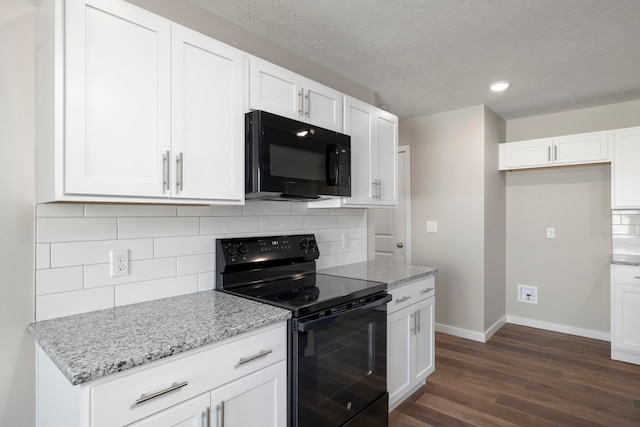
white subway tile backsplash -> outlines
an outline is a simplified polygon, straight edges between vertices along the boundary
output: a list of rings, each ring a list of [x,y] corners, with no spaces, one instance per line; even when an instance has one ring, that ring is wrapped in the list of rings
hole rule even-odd
[[[335,228],[339,228],[340,224],[340,217],[336,216],[304,216],[304,229],[320,229]]]
[[[55,217],[84,217],[84,206],[76,204],[58,204],[54,203],[52,204],[38,204],[36,207],[36,218]]]
[[[179,276],[171,278],[124,284],[115,286],[115,307],[132,304],[164,298],[198,292],[198,279],[197,275],[190,275],[188,276]]]
[[[51,244],[51,267],[55,268],[58,267],[93,264],[106,263],[110,262],[110,251],[114,249],[128,249],[130,260],[144,259],[153,258],[153,239],[133,239],[129,240],[114,240],[87,242],[59,243]]]
[[[211,290],[215,288],[215,272],[208,272],[206,273],[202,273],[198,274],[198,292],[204,291]]]
[[[51,264],[50,259],[50,244],[36,244],[36,253],[35,257],[36,269],[45,269],[50,268]]]
[[[612,253],[622,255],[640,255],[640,235],[615,235],[615,233],[612,237]]]
[[[199,235],[199,218],[195,217],[178,217],[146,218],[118,218],[118,239],[126,239],[152,237],[169,237]]]
[[[194,216],[198,217],[213,216],[242,216],[243,206],[237,205],[232,206],[178,206],[178,216]]]
[[[276,233],[283,231],[299,230],[303,228],[303,217],[295,216],[267,216],[265,217],[260,217],[260,231],[264,232],[267,231]]]
[[[201,273],[212,272],[215,268],[215,255],[211,253],[210,254],[206,254],[177,257],[177,275],[185,275]]]
[[[256,232],[260,230],[260,217],[219,217],[204,217],[200,219],[200,234],[205,235],[214,234],[239,233]]]
[[[317,264],[318,268],[332,267],[366,259],[367,226],[365,209],[309,209],[306,203],[255,201],[248,201],[245,206],[86,205],[70,204],[37,206],[36,239],[36,318],[40,320],[200,291],[215,289],[215,238],[254,236],[268,236],[276,234],[316,234],[321,254]],[[130,258],[130,275],[114,278],[110,277],[110,251],[116,249],[128,249]],[[349,248],[342,248],[342,233],[350,233]]]
[[[126,283],[145,281],[176,276],[176,258],[171,257],[167,258],[149,259],[136,261],[130,261],[129,266],[130,275],[111,277],[110,270],[110,264],[98,264],[85,266],[84,271],[84,287],[89,288],[107,286],[111,286]]]
[[[86,289],[75,291],[36,296],[36,321],[44,320],[114,307],[114,289],[111,287],[102,287],[104,288]]]
[[[163,205],[121,205],[117,204],[109,205],[94,204],[85,206],[85,217],[161,217],[168,216],[166,217],[176,216],[177,206]]]
[[[260,201],[252,200],[247,200],[243,208],[243,216],[259,216],[282,215],[292,215],[292,204],[295,202],[275,201],[268,201],[264,200]]]
[[[621,224],[640,224],[640,215],[630,214],[624,214],[620,216],[621,218]]]
[[[56,268],[36,271],[36,281],[38,285],[36,289],[36,295],[41,295],[78,290],[82,289],[83,285],[83,268],[78,266],[79,267]]]
[[[625,235],[636,234],[636,226],[634,225],[613,225],[612,228],[612,234]]]
[[[171,257],[190,255],[195,255],[215,252],[215,240],[217,236],[192,236],[188,237],[180,237],[160,238],[154,239],[154,255],[156,258]]]
[[[39,218],[37,222],[36,233],[36,243],[59,242],[67,242],[90,241],[116,239],[117,233],[116,218]]]

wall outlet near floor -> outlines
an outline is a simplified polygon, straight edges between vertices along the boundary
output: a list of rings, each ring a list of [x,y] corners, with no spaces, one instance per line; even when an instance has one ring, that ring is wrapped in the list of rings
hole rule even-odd
[[[111,277],[125,276],[129,275],[129,249],[120,249],[118,250],[112,250],[110,253],[110,265]]]
[[[527,285],[521,284],[517,284],[517,301],[526,303],[537,304],[538,300],[538,287],[536,286]]]

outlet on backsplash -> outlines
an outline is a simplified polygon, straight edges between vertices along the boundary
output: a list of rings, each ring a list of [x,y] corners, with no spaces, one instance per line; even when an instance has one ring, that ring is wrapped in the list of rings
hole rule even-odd
[[[113,250],[110,252],[111,270],[111,277],[125,276],[129,275],[129,249],[121,249],[119,250]]]

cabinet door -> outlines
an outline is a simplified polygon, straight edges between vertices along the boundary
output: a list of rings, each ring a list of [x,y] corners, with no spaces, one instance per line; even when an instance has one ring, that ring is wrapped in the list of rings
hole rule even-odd
[[[379,190],[378,207],[385,206],[396,207],[398,202],[397,200],[398,142],[398,117],[383,110],[377,110],[376,119],[376,132],[378,140],[377,145],[378,149],[377,154],[378,160],[377,173],[379,181]]]
[[[632,128],[614,131],[614,150],[612,162],[612,204],[613,208],[640,208],[640,127]]]
[[[614,294],[614,344],[616,348],[637,352],[640,354],[640,285],[624,285],[616,284]]]
[[[550,138],[500,144],[500,166],[500,170],[525,168],[545,166],[551,165],[552,161],[552,141]]]
[[[170,22],[127,3],[109,0],[66,1],[65,68],[65,194],[82,194],[133,196],[163,196],[163,157],[170,145]]]
[[[286,402],[287,397],[286,384],[286,363],[282,361],[217,389],[211,393],[212,411],[211,425],[218,427],[226,426],[239,427],[285,427],[287,422],[286,411],[287,407]]]
[[[171,192],[174,197],[242,202],[244,194],[244,126],[242,101],[243,85],[243,52],[201,34],[175,24],[172,31],[173,44],[172,61],[172,164]]]
[[[608,136],[609,132],[594,132],[592,133],[553,138],[553,163],[558,165],[563,164],[582,164],[609,161]]]
[[[415,377],[416,381],[423,381],[429,374],[433,372],[435,367],[434,360],[434,346],[435,342],[434,321],[434,298],[432,297],[416,304],[414,309],[417,316],[418,330],[416,334],[416,347],[415,370]]]
[[[302,99],[303,95],[300,86],[300,76],[292,72],[265,61],[258,58],[252,57],[250,60],[250,67],[249,108],[257,110],[262,110],[297,120],[303,120],[302,109]]]
[[[365,103],[349,97],[345,97],[344,133],[351,136],[351,197],[344,199],[344,205],[369,205],[373,204],[374,186],[374,163],[373,158],[377,148],[375,141],[378,137],[373,133],[377,129],[374,125],[375,113],[375,107]]]
[[[304,107],[304,116],[307,121],[317,126],[339,132],[343,132],[343,95],[337,91],[308,79],[304,79],[303,86],[304,99],[306,103]]]
[[[131,427],[208,427],[207,418],[211,414],[210,409],[210,393],[205,394],[182,403],[161,412],[129,425]]]
[[[401,397],[412,388],[412,384],[413,375],[411,371],[413,361],[414,345],[414,318],[413,307],[410,306],[388,315],[387,324],[387,386],[389,394],[389,403],[390,407]]]

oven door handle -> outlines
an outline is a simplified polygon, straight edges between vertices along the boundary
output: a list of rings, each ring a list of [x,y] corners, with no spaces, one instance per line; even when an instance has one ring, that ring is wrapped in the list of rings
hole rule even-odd
[[[376,308],[386,304],[392,299],[392,295],[385,295],[379,299],[368,304],[343,312],[317,319],[304,321],[298,321],[296,329],[298,333],[304,333],[310,330],[329,325],[341,319],[362,313],[362,312],[374,310]]]

